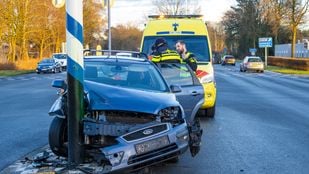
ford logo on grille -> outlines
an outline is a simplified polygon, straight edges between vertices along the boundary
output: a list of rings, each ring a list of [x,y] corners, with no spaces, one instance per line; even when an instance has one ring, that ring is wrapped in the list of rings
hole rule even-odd
[[[153,133],[153,129],[147,129],[143,131],[144,136],[145,135],[149,135]]]

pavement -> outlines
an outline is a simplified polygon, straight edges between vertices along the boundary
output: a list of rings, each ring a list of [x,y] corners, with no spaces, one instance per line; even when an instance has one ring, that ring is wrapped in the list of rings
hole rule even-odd
[[[108,173],[109,169],[109,165],[108,167],[98,166],[96,162],[90,163],[84,163],[77,166],[73,169],[69,169],[68,164],[67,158],[56,156],[51,150],[48,145],[45,146],[30,153],[26,155],[19,160],[5,168],[4,170],[0,171],[0,174],[99,174]],[[137,174],[146,174],[153,173],[149,167],[145,167],[145,168],[135,172]],[[118,172],[112,172],[116,174],[120,172]],[[129,170],[128,173],[132,173]]]
[[[86,174],[90,173],[93,174],[100,173],[104,173],[107,171],[104,171],[103,167],[96,166],[96,164],[94,163],[90,163],[82,164],[78,166],[74,169],[69,170],[68,167],[68,163],[66,158],[57,156],[50,150],[49,146],[45,146],[45,147],[39,149],[28,154],[21,159],[12,164],[0,172],[0,174]]]

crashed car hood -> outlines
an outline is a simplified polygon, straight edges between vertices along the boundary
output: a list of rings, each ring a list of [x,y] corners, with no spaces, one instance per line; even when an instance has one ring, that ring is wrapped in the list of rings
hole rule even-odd
[[[85,90],[88,95],[89,104],[90,110],[116,110],[131,111],[149,113],[153,114],[157,114],[159,110],[167,107],[174,106],[179,106],[179,104],[176,100],[174,93],[164,92],[146,91],[121,87],[102,84],[86,80],[84,83],[85,85]]]

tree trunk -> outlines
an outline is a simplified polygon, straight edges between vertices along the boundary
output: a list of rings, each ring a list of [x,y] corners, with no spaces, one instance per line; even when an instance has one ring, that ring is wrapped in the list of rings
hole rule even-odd
[[[14,63],[15,63],[16,59],[16,39],[14,38],[12,38],[10,42],[9,52],[8,57],[8,61]]]
[[[44,39],[42,39],[39,47],[39,59],[41,60],[43,56],[44,46]]]
[[[297,30],[297,26],[294,26],[293,24],[292,29],[292,39],[291,52],[291,56],[292,58],[295,57],[295,48],[296,38]]]
[[[23,20],[22,31],[22,35],[21,40],[22,38],[21,44],[22,42],[21,49],[21,59],[23,60],[27,60],[29,59],[27,45],[27,40],[26,33],[27,33],[26,29],[28,22],[27,20],[28,16],[28,12],[29,0],[25,0],[24,3],[24,9]]]

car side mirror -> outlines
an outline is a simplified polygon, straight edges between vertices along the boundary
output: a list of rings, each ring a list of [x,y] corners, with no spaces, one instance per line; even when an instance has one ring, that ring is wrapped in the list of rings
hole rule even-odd
[[[59,88],[65,90],[66,90],[67,86],[66,82],[62,79],[56,79],[58,80],[53,80],[52,83],[52,87]]]
[[[170,87],[172,92],[174,93],[178,93],[182,91],[180,86],[176,85],[171,85]]]

